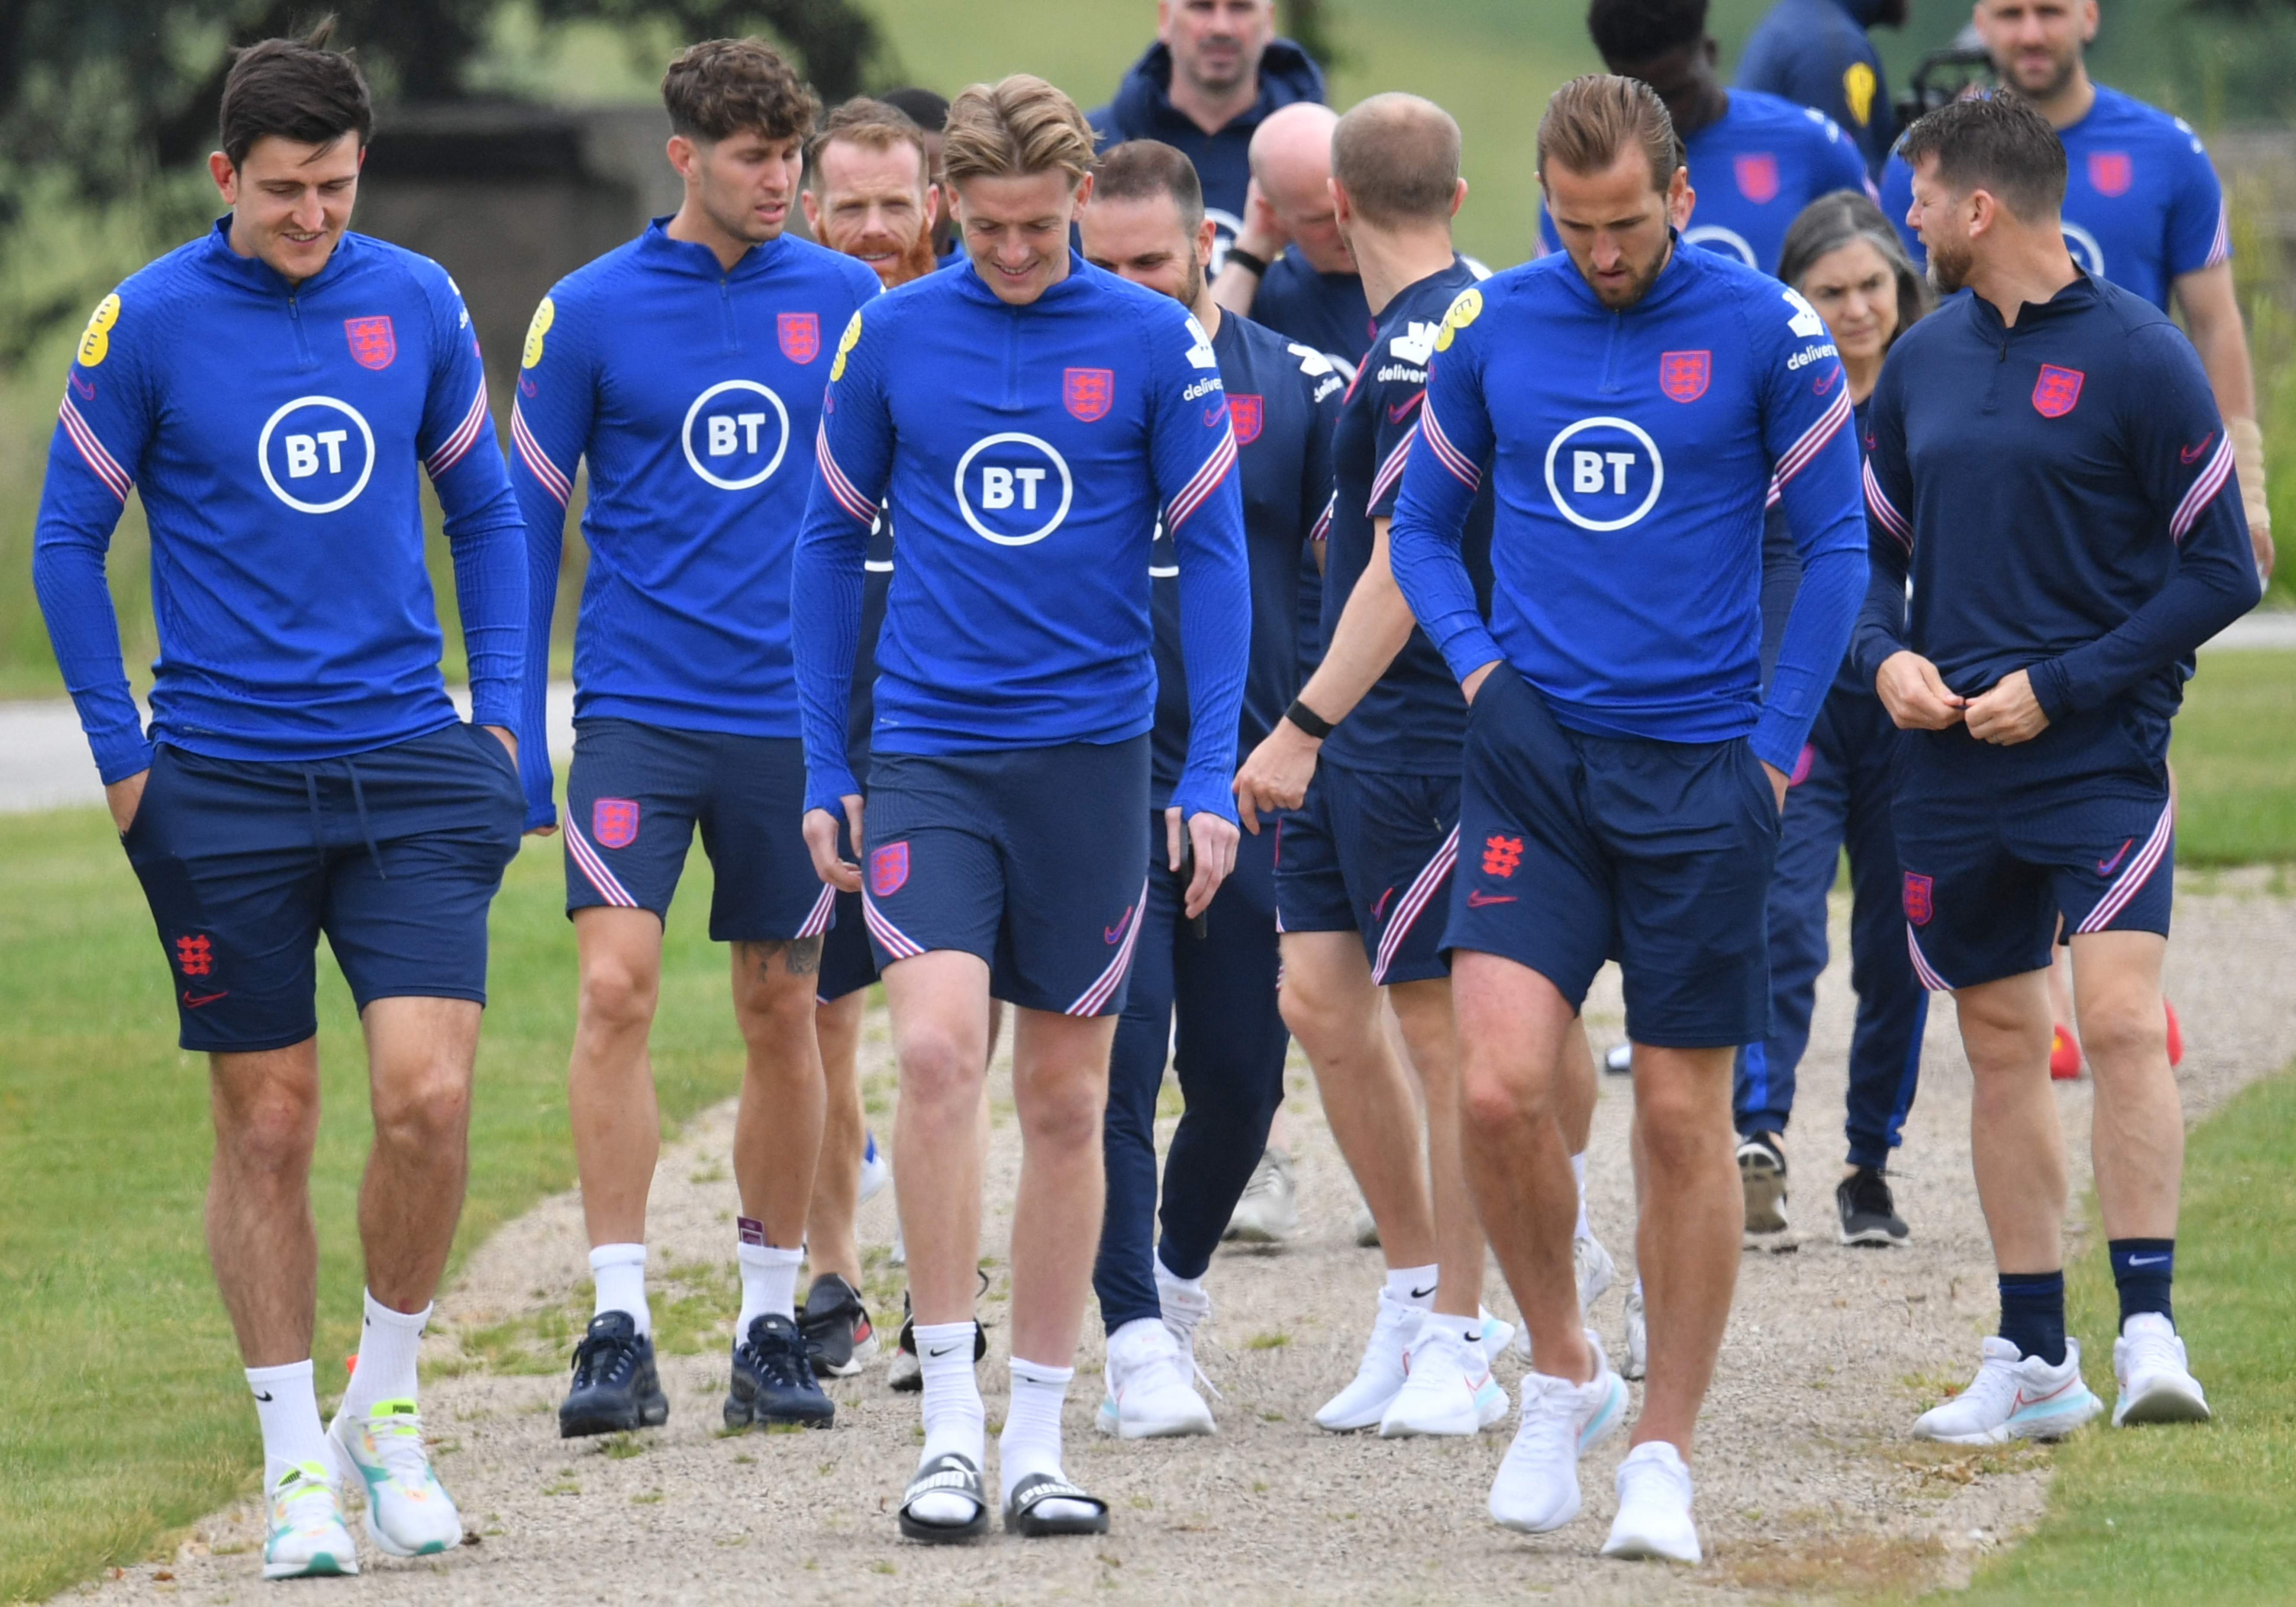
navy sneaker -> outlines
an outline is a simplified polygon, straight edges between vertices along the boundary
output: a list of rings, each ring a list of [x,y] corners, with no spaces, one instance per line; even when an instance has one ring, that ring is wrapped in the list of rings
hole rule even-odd
[[[558,1411],[561,1438],[592,1436],[663,1425],[668,1415],[668,1400],[660,1383],[652,1340],[636,1332],[634,1318],[627,1311],[612,1310],[594,1316],[573,1355],[570,1390]]]
[[[809,1360],[805,1338],[792,1319],[770,1312],[752,1320],[747,1336],[733,1349],[730,1389],[723,1409],[726,1427],[735,1429],[753,1423],[829,1428],[833,1419],[834,1405],[821,1390]]]
[[[841,1275],[830,1272],[815,1280],[797,1318],[816,1376],[847,1377],[861,1372],[878,1355],[879,1344],[862,1298]]]

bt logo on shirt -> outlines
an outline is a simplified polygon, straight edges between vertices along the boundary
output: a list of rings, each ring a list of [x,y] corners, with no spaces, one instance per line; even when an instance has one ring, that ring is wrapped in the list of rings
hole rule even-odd
[[[258,445],[258,467],[266,486],[286,506],[308,514],[323,515],[341,510],[359,496],[371,478],[376,455],[372,430],[361,414],[348,404],[327,396],[311,395],[291,400],[275,411],[263,427]]]
[[[1002,432],[983,438],[964,453],[956,468],[954,483],[960,512],[975,533],[996,545],[1022,546],[1040,541],[1062,526],[1070,507],[1073,489],[1070,469],[1058,451],[1040,438],[1022,432]]]
[[[1580,419],[1556,433],[1544,460],[1546,483],[1558,512],[1571,523],[1590,531],[1605,532],[1624,529],[1641,521],[1655,504],[1664,483],[1664,467],[1657,445],[1646,431],[1628,419],[1605,415]]]
[[[745,378],[720,381],[704,390],[689,407],[682,428],[682,444],[686,461],[696,474],[710,485],[731,492],[750,489],[764,482],[776,471],[786,451],[791,428],[787,409],[775,392],[764,384]]]

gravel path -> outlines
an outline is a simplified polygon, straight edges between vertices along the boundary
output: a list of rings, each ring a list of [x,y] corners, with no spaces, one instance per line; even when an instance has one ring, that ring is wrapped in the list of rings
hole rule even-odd
[[[553,1199],[496,1235],[447,1297],[429,1354],[425,1403],[443,1473],[482,1543],[421,1564],[373,1560],[358,1581],[301,1595],[374,1602],[756,1601],[764,1593],[938,1603],[1073,1597],[1153,1601],[1433,1600],[1538,1589],[1562,1602],[1706,1600],[1814,1591],[1857,1595],[1963,1577],[1978,1556],[2031,1525],[2045,1496],[2047,1453],[1916,1447],[1904,1433],[1923,1402],[1965,1379],[1994,1312],[1989,1257],[1967,1168],[1968,1078],[1948,1004],[1937,1004],[1898,1196],[1916,1238],[1906,1251],[1844,1250],[1828,1233],[1850,1005],[1840,961],[1825,976],[1792,1152],[1800,1184],[1792,1210],[1810,1235],[1797,1255],[1749,1255],[1693,1464],[1709,1563],[1693,1572],[1604,1563],[1594,1556],[1612,1511],[1616,1440],[1585,1468],[1586,1513],[1557,1535],[1525,1538],[1489,1525],[1482,1504],[1510,1425],[1468,1443],[1330,1437],[1312,1427],[1312,1409],[1349,1375],[1372,1312],[1379,1259],[1349,1239],[1355,1194],[1321,1121],[1304,1066],[1294,1066],[1292,1111],[1305,1233],[1289,1248],[1222,1252],[1210,1275],[1216,1314],[1199,1347],[1221,1390],[1216,1439],[1119,1444],[1095,1434],[1099,1335],[1089,1335],[1068,1412],[1069,1472],[1114,1503],[1114,1532],[1104,1539],[925,1549],[898,1542],[890,1511],[916,1454],[916,1401],[885,1390],[882,1365],[835,1386],[835,1431],[722,1438],[717,1433],[731,1303],[730,1111],[713,1110],[665,1153],[654,1190],[657,1325],[693,1352],[665,1360],[672,1423],[628,1440],[560,1442],[553,1416],[570,1338],[588,1313],[578,1212],[572,1196]],[[2189,1048],[2179,1077],[2187,1111],[2197,1115],[2296,1053],[2296,999],[2286,986],[2296,904],[2268,872],[2183,879],[2169,974]],[[106,1599],[273,1600],[254,1575],[255,1513],[244,1506],[206,1521],[172,1558],[89,1589]],[[1595,1125],[1593,1218],[1624,1267],[1632,1252],[1624,1085],[1606,1078]],[[991,1360],[980,1372],[993,1430],[1003,1412],[1006,1218],[991,1212]],[[990,1198],[1007,1200],[1017,1149],[1007,1103],[999,1111]],[[2089,1086],[2058,1092],[2085,1188]],[[1621,1016],[1612,972],[1588,1007],[1598,1044],[1617,1037]],[[898,1314],[899,1283],[872,1251],[871,1303]],[[866,1065],[879,1109],[891,1078],[878,1018]],[[890,1194],[865,1209],[864,1242],[890,1240]],[[1595,1320],[1619,1349],[1620,1291],[1599,1301]]]

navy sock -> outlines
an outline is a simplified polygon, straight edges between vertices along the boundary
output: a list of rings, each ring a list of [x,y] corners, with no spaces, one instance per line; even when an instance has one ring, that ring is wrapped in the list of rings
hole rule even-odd
[[[2109,1256],[2120,1298],[2120,1321],[2123,1327],[2132,1316],[2154,1312],[2173,1321],[2171,1303],[2174,1239],[2129,1239],[2109,1240]]]
[[[1999,1335],[2015,1345],[2023,1357],[2039,1358],[2052,1365],[2062,1365],[2066,1356],[2063,1275],[2061,1270],[2044,1274],[2001,1275],[1998,1279],[2001,1316]]]

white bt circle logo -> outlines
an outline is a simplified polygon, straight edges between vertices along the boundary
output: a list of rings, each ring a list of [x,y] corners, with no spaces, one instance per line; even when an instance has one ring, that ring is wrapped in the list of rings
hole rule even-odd
[[[695,474],[714,487],[731,491],[745,490],[761,484],[776,471],[787,449],[790,430],[788,411],[775,393],[764,384],[744,378],[721,381],[704,390],[690,406],[682,429],[683,454]]]
[[[1021,546],[1040,541],[1060,527],[1070,508],[1073,489],[1070,469],[1059,453],[1047,442],[1027,433],[1005,432],[986,437],[965,452],[956,469],[955,487],[961,512],[971,528],[985,539],[998,545]]]
[[[258,439],[258,466],[266,484],[283,504],[299,512],[320,516],[340,510],[361,495],[371,476],[375,456],[374,439],[367,422],[354,406],[332,398],[316,395],[299,398],[279,407],[266,422]]]
[[[1545,465],[1546,483],[1558,510],[1571,522],[1586,529],[1604,532],[1623,529],[1642,520],[1655,504],[1663,485],[1663,463],[1652,436],[1630,421],[1611,415],[1578,420],[1557,434],[1547,451]]]

